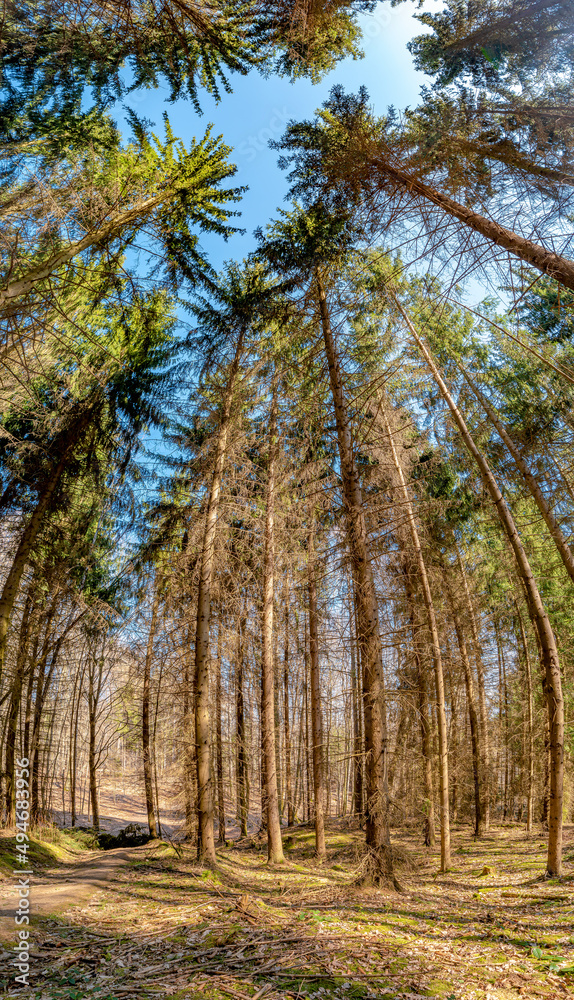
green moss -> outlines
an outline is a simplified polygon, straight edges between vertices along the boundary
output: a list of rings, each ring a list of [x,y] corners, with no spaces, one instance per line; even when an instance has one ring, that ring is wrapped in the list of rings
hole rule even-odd
[[[427,996],[436,997],[446,997],[450,994],[452,995],[452,983],[447,983],[441,980],[432,980],[427,986],[425,991]]]

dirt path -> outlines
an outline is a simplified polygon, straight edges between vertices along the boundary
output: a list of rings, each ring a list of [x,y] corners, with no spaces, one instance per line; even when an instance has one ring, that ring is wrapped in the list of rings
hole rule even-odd
[[[83,904],[96,892],[109,887],[113,884],[115,873],[137,855],[140,847],[114,849],[106,852],[94,851],[77,864],[60,867],[31,878],[31,923],[37,918],[64,912],[72,908]],[[15,885],[18,879],[15,875],[13,885],[4,890],[0,899],[0,940],[14,937],[14,922],[15,910],[18,904]]]

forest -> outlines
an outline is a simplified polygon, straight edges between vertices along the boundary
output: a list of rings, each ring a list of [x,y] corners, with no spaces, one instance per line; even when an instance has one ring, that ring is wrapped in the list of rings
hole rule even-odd
[[[405,0],[241,0],[5,0],[2,18],[0,218],[0,953],[4,994],[47,998],[344,998],[483,1000],[570,996],[574,978],[571,890],[574,877],[574,257],[574,6],[567,0],[423,0],[413,8],[408,58],[424,80],[417,105],[376,107],[366,86],[348,89],[344,67],[363,58],[365,26],[380,7],[402,17]],[[290,117],[268,141],[282,174],[281,207],[250,235],[246,255],[235,252],[246,230],[235,150],[207,121],[204,105],[225,107],[238,80],[256,75],[261,91],[281,78],[296,87],[333,84],[307,117]],[[14,968],[14,876],[28,863],[32,886],[24,933],[29,962]],[[181,139],[170,119],[170,103],[185,101],[191,133]],[[163,121],[146,118],[146,94],[165,93]]]

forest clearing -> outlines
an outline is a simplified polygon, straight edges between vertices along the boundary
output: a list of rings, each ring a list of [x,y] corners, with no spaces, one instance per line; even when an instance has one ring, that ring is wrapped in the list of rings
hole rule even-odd
[[[2,993],[36,1000],[168,996],[270,1000],[316,998],[487,1000],[573,995],[574,976],[574,2],[567,0],[5,0],[0,26],[0,916]]]

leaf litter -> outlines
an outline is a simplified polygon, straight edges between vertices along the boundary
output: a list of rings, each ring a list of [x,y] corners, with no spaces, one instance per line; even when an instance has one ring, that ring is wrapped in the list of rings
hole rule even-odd
[[[455,830],[456,847],[450,872],[439,874],[437,853],[420,847],[414,835],[397,836],[402,893],[356,884],[361,862],[361,832],[337,825],[329,833],[327,862],[319,866],[313,855],[313,839],[308,827],[290,830],[293,847],[284,866],[268,866],[259,850],[245,844],[218,852],[218,868],[212,872],[199,868],[190,849],[150,846],[140,860],[120,871],[112,885],[95,894],[86,904],[54,918],[40,920],[34,931],[29,995],[36,1000],[139,1000],[160,996],[194,1000],[348,1000],[419,1000],[433,996],[448,1000],[506,1000],[540,998],[551,1000],[574,996],[574,923],[572,829],[567,829],[565,876],[560,880],[541,881],[535,877],[544,867],[543,837],[526,838],[520,827],[498,827],[476,842],[465,829]],[[6,995],[23,995],[9,986]]]

